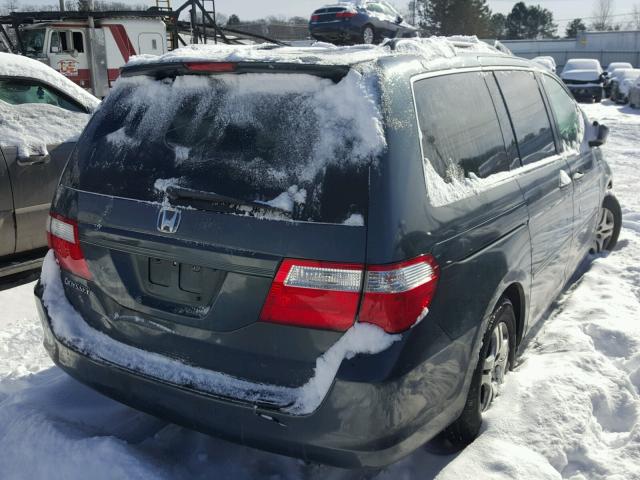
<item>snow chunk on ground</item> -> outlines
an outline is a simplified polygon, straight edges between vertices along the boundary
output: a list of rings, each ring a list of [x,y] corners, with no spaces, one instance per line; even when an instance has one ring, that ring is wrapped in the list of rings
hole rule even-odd
[[[94,110],[99,105],[100,101],[95,97],[52,68],[39,61],[24,56],[0,52],[0,76],[8,76],[34,78],[59,89],[89,109]]]
[[[78,112],[72,112],[53,105],[45,104],[30,104],[12,105],[0,100],[0,147],[16,147],[20,158],[36,155],[44,155],[48,154],[47,146],[62,143],[76,137],[81,133],[89,119],[91,115]]]
[[[392,343],[400,339],[400,335],[389,335],[377,326],[366,324],[355,324],[333,346],[317,359],[314,376],[303,386],[296,388],[250,382],[226,374],[191,366],[161,355],[141,350],[119,342],[89,326],[66,299],[58,267],[53,251],[49,251],[43,264],[41,281],[44,287],[43,302],[50,316],[52,329],[57,338],[72,348],[91,358],[112,364],[178,385],[187,386],[218,395],[251,402],[262,401],[285,407],[285,411],[297,414],[309,414],[319,406],[329,390],[342,361],[358,354],[375,354],[387,349]]]

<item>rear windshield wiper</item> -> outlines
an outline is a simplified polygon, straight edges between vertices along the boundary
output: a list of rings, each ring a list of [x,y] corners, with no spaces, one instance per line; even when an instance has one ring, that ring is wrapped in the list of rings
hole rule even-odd
[[[232,210],[232,207],[248,207],[265,211],[276,212],[291,217],[293,213],[288,210],[273,206],[257,201],[243,200],[223,195],[217,193],[197,190],[176,186],[170,186],[165,190],[170,200],[180,200],[193,201],[210,206],[224,206],[223,210]]]

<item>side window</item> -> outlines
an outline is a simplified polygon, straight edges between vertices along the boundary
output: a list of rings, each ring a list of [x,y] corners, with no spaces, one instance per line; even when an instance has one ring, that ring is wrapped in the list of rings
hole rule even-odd
[[[548,95],[557,126],[558,132],[565,150],[569,148],[578,148],[583,136],[584,132],[583,120],[577,105],[561,85],[558,81],[547,75],[542,75],[544,87]]]
[[[81,112],[85,113],[85,110],[79,105],[59,93],[55,90],[34,80],[0,79],[0,100],[13,105],[30,104],[47,104],[56,106],[74,112]]]
[[[366,9],[371,12],[379,13],[383,13],[384,12],[382,7],[380,4],[374,3],[369,3],[366,5]]]
[[[84,53],[84,47],[83,36],[82,32],[74,32],[72,33],[73,43],[73,47],[76,51],[80,53]]]
[[[53,31],[51,35],[51,44],[50,51],[53,53],[57,53],[70,50],[69,45],[67,33],[66,31]]]
[[[557,153],[555,147],[553,134],[550,122],[538,84],[533,73],[524,71],[497,71],[496,77],[512,120],[518,143],[522,164],[526,165],[544,159]]]
[[[464,73],[440,76],[417,81],[414,85],[415,98],[418,114],[419,125],[422,135],[422,144],[425,157],[445,182],[450,183],[468,178],[485,178],[495,173],[509,170],[509,162],[496,112],[492,100],[481,72]]]

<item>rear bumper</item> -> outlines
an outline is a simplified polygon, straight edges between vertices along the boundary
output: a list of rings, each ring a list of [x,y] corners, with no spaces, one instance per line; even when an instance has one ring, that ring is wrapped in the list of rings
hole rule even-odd
[[[276,453],[347,468],[385,466],[405,456],[433,437],[454,419],[462,409],[465,399],[461,368],[451,370],[451,358],[461,355],[452,344],[420,367],[395,380],[376,384],[354,382],[336,379],[324,402],[312,414],[301,416],[291,415],[245,403],[232,401],[142,375],[118,366],[93,359],[71,348],[57,338],[52,331],[48,312],[42,302],[42,288],[39,283],[35,288],[36,302],[44,332],[44,345],[53,361],[75,379],[116,400],[174,423],[238,443]],[[442,387],[459,384],[454,398]]]
[[[576,98],[586,98],[603,97],[603,88],[600,86],[585,86],[568,84],[567,86],[574,96]]]
[[[360,34],[360,28],[350,23],[338,22],[328,22],[326,23],[322,23],[309,26],[310,33],[313,38],[320,40],[328,40],[332,41],[339,40],[344,40],[357,39]]]

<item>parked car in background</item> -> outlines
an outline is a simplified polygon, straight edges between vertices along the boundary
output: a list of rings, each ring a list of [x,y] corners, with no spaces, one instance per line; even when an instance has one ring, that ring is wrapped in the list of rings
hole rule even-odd
[[[0,53],[0,277],[32,268],[39,264],[47,244],[46,233],[44,228],[51,201],[61,173],[74,144],[74,138],[82,131],[92,112],[99,103],[97,99],[54,70],[40,62],[24,57],[7,53]]]
[[[229,60],[227,51],[210,46],[132,62],[83,133],[62,176],[49,216],[50,251],[36,293],[47,349],[55,363],[83,383],[139,409],[249,446],[345,467],[378,467],[400,459],[440,432],[459,448],[473,441],[515,358],[519,343],[540,320],[587,253],[613,249],[621,226],[620,208],[612,192],[612,175],[601,150],[609,129],[589,123],[561,80],[530,62],[494,51],[485,44],[435,39],[394,39],[387,48],[249,48]]]
[[[534,58],[533,57],[532,61],[541,65],[553,73],[556,73],[556,67],[557,69],[556,63],[554,57],[550,56],[539,56]]]
[[[626,70],[630,70],[630,68],[617,68],[610,72],[607,77],[605,81],[605,92],[606,98],[611,98],[613,90],[615,86],[618,82],[620,78]]]
[[[565,65],[561,74],[562,79],[577,100],[582,101],[591,101],[600,102],[603,97],[603,70],[598,60],[590,59],[569,59]]]
[[[608,65],[606,70],[604,72],[604,82],[605,98],[610,98],[611,94],[612,84],[613,75],[615,71],[625,69],[631,69],[633,68],[631,64],[627,62],[613,62]]]
[[[418,35],[418,30],[406,22],[393,6],[384,1],[362,1],[352,3],[348,2],[340,3],[323,7],[314,11],[310,18],[309,27],[311,36],[316,40],[330,42],[337,44],[352,44],[356,43],[367,44],[379,43],[385,38],[409,37]]]
[[[623,69],[617,77],[612,86],[611,100],[618,104],[626,104],[629,99],[629,93],[631,88],[636,82],[640,76],[640,69]]]
[[[640,78],[635,83],[630,89],[629,94],[629,103],[630,107],[635,108],[640,108]]]

